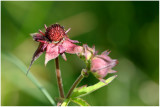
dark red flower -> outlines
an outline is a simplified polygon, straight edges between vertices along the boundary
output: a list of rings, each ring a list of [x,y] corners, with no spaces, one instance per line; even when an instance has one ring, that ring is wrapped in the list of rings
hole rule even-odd
[[[74,40],[70,40],[67,35],[67,33],[70,29],[69,28],[66,32],[64,28],[65,27],[58,25],[60,24],[54,24],[49,27],[48,28],[45,24],[45,28],[46,30],[44,34],[40,29],[39,32],[41,33],[35,33],[31,34],[31,35],[35,41],[40,42],[39,45],[38,49],[37,49],[32,58],[32,60],[30,66],[28,70],[29,70],[34,61],[45,51],[46,52],[45,59],[45,64],[46,66],[47,62],[53,59],[54,59],[60,55],[65,59],[63,60],[67,60],[65,55],[65,51],[67,53],[74,54],[78,54],[82,49],[82,47],[80,46],[75,45],[74,43],[79,43],[78,41]]]

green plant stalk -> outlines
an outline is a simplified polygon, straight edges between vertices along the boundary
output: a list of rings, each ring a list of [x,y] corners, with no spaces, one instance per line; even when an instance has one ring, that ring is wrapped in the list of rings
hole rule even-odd
[[[32,74],[30,71],[27,76],[33,83],[34,84],[36,85],[39,90],[40,88],[40,90],[43,94],[49,101],[54,107],[56,104],[55,102],[47,91],[39,82]],[[22,61],[21,61],[15,56],[9,53],[2,53],[2,56],[4,56],[4,58],[14,64],[20,69],[21,69],[22,72],[26,74],[28,69],[23,63]]]
[[[66,97],[67,98],[69,98],[71,95],[73,91],[76,87],[81,81],[84,77],[83,73],[83,69],[81,73],[81,74],[76,80],[71,87]]]
[[[58,56],[55,60],[56,69],[56,73],[57,81],[59,92],[61,98],[64,98],[64,92],[63,87],[61,74],[60,70]]]

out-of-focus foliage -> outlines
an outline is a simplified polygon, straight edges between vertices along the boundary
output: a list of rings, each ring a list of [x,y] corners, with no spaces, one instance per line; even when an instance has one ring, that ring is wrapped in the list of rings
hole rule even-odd
[[[9,52],[13,54],[26,64],[28,66],[29,66],[32,56],[38,45],[38,43],[34,42],[29,34],[36,32],[40,29],[44,30],[44,23],[48,26],[57,22],[65,27],[65,29],[72,28],[69,34],[70,39],[78,40],[83,43],[86,43],[90,46],[95,45],[99,53],[107,49],[111,50],[110,56],[115,59],[119,59],[119,64],[114,69],[118,71],[118,77],[110,84],[88,95],[83,97],[90,105],[100,106],[125,105],[159,105],[159,51],[159,11],[158,13],[159,8],[158,1],[150,2],[145,1],[141,2],[132,1],[121,2],[113,1],[94,1],[90,2],[80,1],[82,2],[71,1],[67,2],[63,1],[40,1],[36,2],[32,1],[1,1],[1,46],[2,52]],[[21,71],[14,65],[2,57],[1,74],[1,103],[5,106],[17,106],[22,105],[26,106],[31,105],[51,105],[45,97]],[[55,73],[54,60],[49,62],[45,68],[44,63],[44,53],[33,65],[31,68],[32,73],[47,90],[55,100],[58,98],[58,90]],[[67,92],[74,81],[80,75],[81,69],[85,67],[83,62],[75,55],[71,55],[67,54],[67,60],[66,62],[60,57],[60,63],[62,74],[65,94]],[[84,84],[92,85],[98,82],[98,81],[91,73],[88,78],[83,79],[80,85],[86,85]],[[28,93],[38,93],[33,95]],[[109,74],[106,78],[110,76]]]
[[[1,53],[3,59],[4,58],[6,60],[7,60],[11,63],[18,67],[25,75],[26,73],[26,75],[38,89],[40,89],[40,90],[52,105],[54,106],[57,104],[55,102],[50,95],[46,90],[45,87],[42,86],[40,82],[39,84],[39,80],[38,82],[37,79],[33,76],[31,72],[30,73],[26,72],[28,71],[28,68],[22,63],[24,62],[22,62],[17,58],[13,55],[9,53],[5,52],[7,53]],[[32,93],[32,91],[29,91],[29,94],[34,95],[38,98],[42,98],[41,97],[37,97],[37,94],[36,96],[37,93]],[[16,80],[15,83],[17,84]],[[26,91],[28,91],[27,89]],[[42,100],[43,102],[43,99]]]

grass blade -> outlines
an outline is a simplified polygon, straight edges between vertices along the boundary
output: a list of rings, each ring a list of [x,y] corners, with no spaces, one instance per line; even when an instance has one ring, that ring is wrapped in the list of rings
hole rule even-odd
[[[27,68],[24,63],[17,58],[17,57],[12,54],[7,52],[8,53],[1,53],[1,54],[3,57],[4,58],[14,64],[25,74],[26,74],[28,69]],[[47,91],[39,82],[32,74],[30,71],[27,76],[33,83],[34,84],[38,87],[36,88],[39,88],[41,92],[42,92],[52,105],[56,105],[56,103],[55,102]]]

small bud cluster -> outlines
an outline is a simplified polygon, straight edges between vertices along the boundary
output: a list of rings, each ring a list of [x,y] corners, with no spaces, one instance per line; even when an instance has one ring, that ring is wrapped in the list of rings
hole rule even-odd
[[[106,51],[102,52],[99,56],[97,53],[99,52],[95,50],[95,46],[94,45],[91,49],[88,45],[84,44],[83,47],[82,51],[78,54],[79,57],[85,61],[88,68],[90,72],[94,74],[94,76],[103,82],[104,82],[103,78],[109,73],[115,73],[118,72],[111,69],[114,67],[117,63],[118,65],[118,61],[116,59],[112,59],[108,56],[111,51]]]

